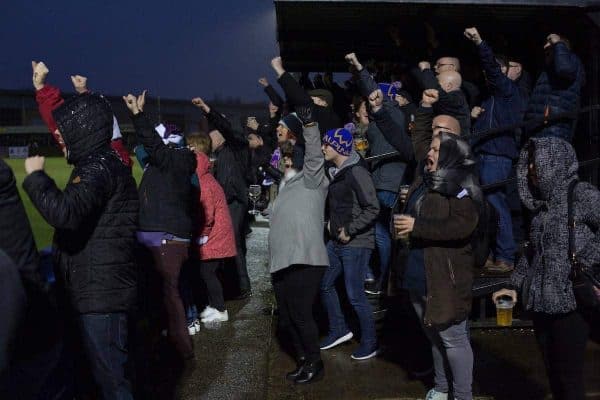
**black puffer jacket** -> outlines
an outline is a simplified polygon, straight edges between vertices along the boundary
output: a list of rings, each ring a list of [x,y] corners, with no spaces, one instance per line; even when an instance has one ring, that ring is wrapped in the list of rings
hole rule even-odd
[[[215,152],[216,158],[213,173],[225,192],[227,203],[230,204],[236,201],[247,206],[248,202],[248,185],[252,180],[253,172],[250,167],[250,151],[247,138],[245,138],[241,132],[234,130],[230,122],[221,114],[212,108],[207,117],[212,126],[221,133],[226,140],[223,146]]]
[[[568,49],[564,43],[560,42],[552,46],[552,58],[551,62],[540,75],[533,90],[525,116],[525,120],[544,118],[546,111],[550,117],[558,114],[575,111],[579,107],[581,90],[585,80],[585,74],[583,66],[578,57]],[[528,136],[552,136],[571,141],[573,124],[572,120],[563,120],[546,125],[542,124],[536,129],[529,129]]]
[[[54,115],[68,151],[68,161],[75,165],[64,191],[59,190],[54,181],[43,171],[34,172],[25,179],[23,186],[37,209],[47,222],[56,229],[54,240],[57,257],[57,278],[66,290],[71,304],[78,313],[100,313],[128,311],[134,306],[137,292],[134,252],[138,210],[139,205],[135,182],[129,169],[110,148],[113,120],[110,105],[103,97],[91,94],[78,96],[68,100],[55,111]]]
[[[172,148],[164,144],[148,119],[142,112],[132,117],[135,129],[139,140],[148,154],[148,163],[139,187],[140,205],[139,227],[141,231],[166,232],[182,238],[191,238],[193,217],[192,210],[193,201],[191,177],[195,172],[196,166],[195,154],[186,148]]]
[[[15,177],[11,169],[4,161],[0,159],[0,249],[5,251],[17,266],[22,277],[26,280],[34,280],[36,285],[39,282],[38,269],[39,258],[29,221],[22,203],[17,189]]]

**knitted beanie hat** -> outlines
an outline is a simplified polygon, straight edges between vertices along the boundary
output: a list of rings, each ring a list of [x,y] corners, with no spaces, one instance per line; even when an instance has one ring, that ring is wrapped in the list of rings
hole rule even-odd
[[[333,129],[326,132],[322,139],[323,143],[326,143],[334,149],[338,153],[345,156],[349,156],[352,150],[353,146],[353,137],[351,132],[343,128]]]
[[[298,117],[297,117],[296,113],[290,113],[282,118],[279,123],[290,130],[296,137],[300,137],[303,131],[302,124]]]

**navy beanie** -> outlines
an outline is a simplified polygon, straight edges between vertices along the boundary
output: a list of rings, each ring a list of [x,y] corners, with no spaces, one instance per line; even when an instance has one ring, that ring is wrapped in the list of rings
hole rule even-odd
[[[302,136],[303,129],[302,124],[298,117],[297,117],[296,113],[290,113],[282,118],[278,123],[289,129],[297,138]]]
[[[343,128],[334,129],[327,131],[323,137],[322,141],[332,147],[338,153],[345,156],[349,156],[352,150],[353,146],[353,137],[351,132]]]

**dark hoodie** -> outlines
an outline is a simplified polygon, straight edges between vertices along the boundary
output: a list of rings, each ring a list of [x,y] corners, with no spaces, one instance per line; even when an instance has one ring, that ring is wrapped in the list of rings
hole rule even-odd
[[[529,235],[530,245],[533,251],[533,256],[529,262],[526,257],[521,257],[511,278],[512,284],[518,289],[529,289],[528,304],[525,304],[526,309],[550,314],[565,313],[576,310],[576,304],[569,275],[571,270],[571,265],[568,255],[568,208],[567,199],[569,183],[578,178],[577,172],[579,166],[573,147],[562,139],[551,137],[531,139],[527,147],[522,150],[517,169],[519,194],[522,202],[533,214]],[[600,192],[593,186],[585,182],[577,183],[574,194],[575,244],[578,261],[587,266],[600,265],[600,212],[598,208],[600,201]],[[538,184],[535,189],[529,184],[528,175],[529,149],[532,145]],[[597,267],[594,273],[598,276],[600,272]],[[523,288],[526,283],[529,287]]]
[[[113,120],[110,105],[101,95],[85,94],[69,99],[53,113],[66,146],[68,160],[74,167],[65,189],[61,191],[44,171],[36,171],[25,179],[23,186],[37,209],[47,222],[56,229],[54,243],[56,248],[58,271],[57,280],[66,290],[72,305],[78,313],[97,313],[120,312],[130,310],[135,303],[136,293],[136,275],[134,255],[135,233],[137,227],[138,199],[135,182],[128,167],[123,164],[110,146]]]

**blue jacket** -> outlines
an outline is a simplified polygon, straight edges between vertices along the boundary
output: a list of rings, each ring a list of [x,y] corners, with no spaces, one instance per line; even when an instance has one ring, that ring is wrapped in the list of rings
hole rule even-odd
[[[568,49],[564,43],[560,42],[553,46],[553,60],[551,65],[546,67],[539,77],[532,93],[525,117],[527,121],[534,118],[543,118],[547,105],[549,108],[549,116],[577,110],[579,106],[581,89],[585,81],[585,74],[583,66],[578,57]],[[562,138],[570,142],[573,134],[572,130],[573,124],[571,120],[567,120],[552,123],[547,126],[529,131],[528,136],[542,137],[551,136]]]
[[[481,62],[487,77],[491,96],[482,103],[481,107],[485,110],[476,120],[474,126],[474,134],[483,132],[492,129],[515,124],[522,121],[526,104],[517,83],[513,81],[503,74],[490,46],[486,42],[482,42],[478,47]],[[475,153],[502,156],[514,159],[518,158],[518,150],[514,130],[509,130],[483,140],[471,139],[471,144]]]

